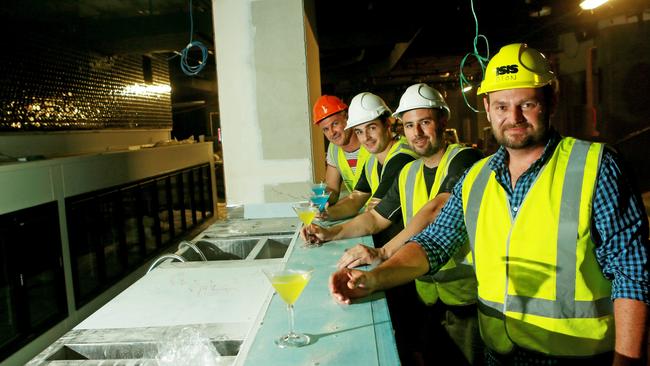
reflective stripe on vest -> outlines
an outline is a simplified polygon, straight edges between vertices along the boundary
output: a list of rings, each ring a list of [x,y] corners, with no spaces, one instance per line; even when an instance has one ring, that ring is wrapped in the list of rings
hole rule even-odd
[[[433,276],[422,276],[415,280],[416,289],[421,300],[428,305],[434,305],[439,298],[447,305],[463,305],[476,303],[477,293],[477,286],[468,245],[466,244]],[[465,148],[458,144],[454,144],[447,147],[439,163],[432,186],[427,192],[423,169],[423,160],[419,159],[406,165],[400,173],[399,182],[400,201],[402,208],[403,219],[407,223],[411,221],[413,215],[419,211],[428,201],[437,195],[441,185],[448,173],[450,163],[456,155]]]
[[[399,181],[400,197],[402,204],[402,213],[405,224],[408,224],[412,218],[426,203],[437,195],[441,185],[448,173],[449,166],[454,157],[464,148],[458,144],[454,144],[447,147],[441,159],[436,172],[433,184],[427,193],[423,172],[423,160],[419,159],[407,164],[400,173]]]
[[[539,173],[513,220],[505,191],[496,180],[487,157],[474,165],[466,176],[463,186],[463,203],[466,225],[479,284],[479,316],[483,337],[487,345],[499,352],[508,353],[514,344],[543,353],[559,356],[587,356],[613,350],[613,325],[612,304],[610,299],[611,283],[603,277],[595,256],[595,246],[590,235],[592,202],[603,145],[568,138],[564,138],[558,145],[552,156]]]
[[[385,169],[382,169],[381,174],[378,174],[378,160],[375,154],[371,154],[364,166],[366,178],[371,188],[371,195],[373,197],[382,179]],[[386,167],[389,161],[394,157],[400,154],[407,154],[417,159],[419,156],[409,146],[405,138],[401,136],[391,147],[386,157],[382,166]]]
[[[338,170],[342,178],[343,183],[346,189],[350,192],[352,192],[358,181],[364,168],[364,166],[370,155],[370,154],[362,145],[357,151],[356,160],[357,158],[357,164],[354,169],[350,166],[346,157],[345,152],[342,148],[332,143],[330,143],[328,147],[328,152],[329,160],[334,163],[334,167]]]

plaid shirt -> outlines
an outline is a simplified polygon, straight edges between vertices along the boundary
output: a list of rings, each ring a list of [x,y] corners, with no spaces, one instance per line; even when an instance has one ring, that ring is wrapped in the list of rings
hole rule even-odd
[[[606,148],[600,164],[593,203],[592,236],[596,246],[596,256],[604,276],[612,281],[612,299],[623,298],[638,300],[650,305],[648,261],[648,227],[647,218],[643,204],[622,172],[613,152]],[[435,221],[419,234],[410,239],[419,244],[427,253],[431,272],[437,271],[468,238],[462,206],[462,186],[465,176],[463,176],[456,185],[447,203]],[[495,173],[496,179],[506,192],[510,205],[512,217],[516,216],[518,209],[542,168],[551,157],[561,138],[557,132],[553,131],[541,157],[519,178],[513,190],[511,183],[511,179],[507,165],[507,151],[501,146],[488,164]]]

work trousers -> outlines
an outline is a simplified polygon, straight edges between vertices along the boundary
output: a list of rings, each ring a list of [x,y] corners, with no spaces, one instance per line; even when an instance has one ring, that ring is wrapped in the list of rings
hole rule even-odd
[[[450,365],[482,365],[484,360],[482,342],[479,334],[476,309],[475,305],[455,307],[449,307],[440,302],[432,306],[428,306],[422,303],[417,294],[414,281],[386,291],[387,299],[401,363],[405,366],[416,365],[433,365],[440,364],[441,356]]]

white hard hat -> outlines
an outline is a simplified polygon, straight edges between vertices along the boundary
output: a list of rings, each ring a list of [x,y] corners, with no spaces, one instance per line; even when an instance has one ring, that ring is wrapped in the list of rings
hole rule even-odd
[[[345,129],[349,129],[362,124],[369,122],[378,118],[385,113],[391,114],[391,110],[387,106],[383,100],[378,96],[369,92],[362,92],[354,97],[350,103],[348,111],[348,118],[347,125]]]
[[[393,116],[401,119],[402,114],[407,111],[414,109],[424,108],[437,109],[443,110],[447,119],[450,115],[450,110],[441,93],[435,89],[423,83],[419,83],[408,87],[402,96],[401,96],[399,105]]]

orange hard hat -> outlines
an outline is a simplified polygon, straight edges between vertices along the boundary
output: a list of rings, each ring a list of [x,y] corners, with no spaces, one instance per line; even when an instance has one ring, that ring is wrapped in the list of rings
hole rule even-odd
[[[339,98],[335,96],[326,95],[322,95],[318,99],[314,105],[313,110],[313,120],[314,124],[318,124],[322,120],[332,115],[342,111],[347,110],[348,106]]]

